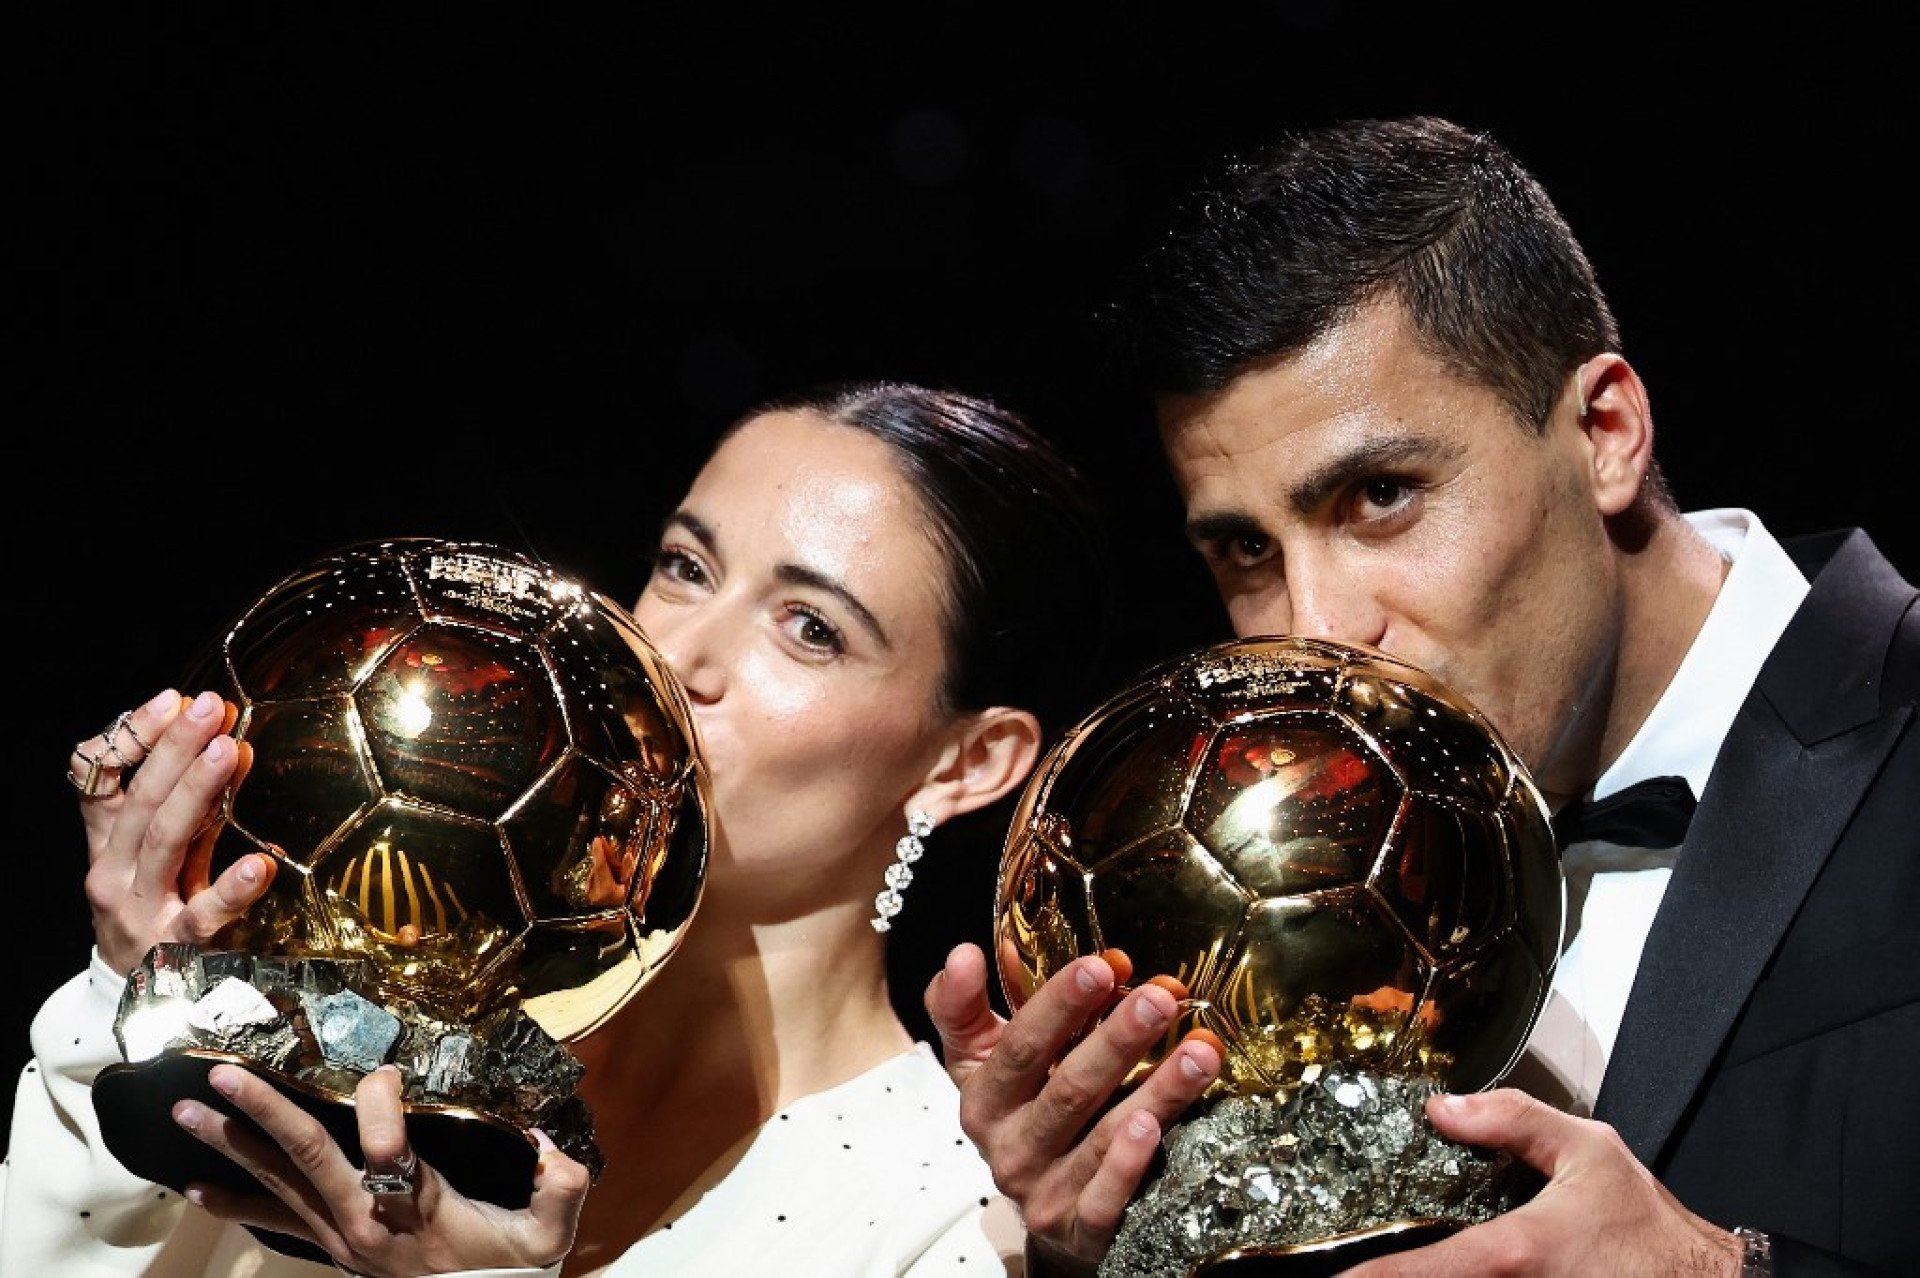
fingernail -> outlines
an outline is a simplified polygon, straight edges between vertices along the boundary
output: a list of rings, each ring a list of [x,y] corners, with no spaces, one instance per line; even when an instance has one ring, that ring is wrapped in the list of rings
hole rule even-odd
[[[178,700],[179,695],[174,689],[166,689],[152,698],[143,708],[155,714],[163,714],[171,710]]]
[[[217,713],[222,701],[215,693],[209,691],[198,694],[187,708],[188,717],[198,721],[204,721]]]
[[[231,1067],[217,1067],[210,1072],[209,1079],[212,1086],[223,1095],[232,1096],[238,1091],[238,1080],[234,1075]]]
[[[258,881],[261,876],[261,868],[258,860],[255,856],[249,855],[242,858],[238,864],[236,872],[241,882],[250,885]]]
[[[1189,1081],[1198,1081],[1206,1077],[1208,1072],[1195,1058],[1191,1051],[1183,1051],[1179,1057],[1179,1065],[1182,1072]]]
[[[1083,992],[1090,993],[1098,992],[1101,988],[1101,982],[1096,974],[1094,963],[1081,963],[1078,967],[1075,975],[1076,983]]]
[[[1129,1133],[1136,1138],[1152,1135],[1153,1129],[1153,1122],[1146,1114],[1137,1113],[1129,1119],[1127,1126]]]
[[[204,1190],[197,1185],[192,1185],[185,1190],[183,1195],[192,1205],[204,1207],[206,1202],[206,1196]]]
[[[1437,1105],[1449,1111],[1454,1112],[1465,1110],[1465,1100],[1458,1095],[1450,1093],[1441,1093],[1432,1098]]]
[[[1171,1018],[1171,1014],[1161,1006],[1158,1000],[1144,995],[1135,998],[1134,1013],[1137,1021],[1143,1028],[1158,1029],[1166,1025]]]
[[[190,1132],[198,1130],[205,1118],[205,1110],[195,1102],[183,1101],[175,1107],[173,1116],[176,1123],[182,1129]]]
[[[224,765],[232,756],[236,748],[233,738],[221,735],[213,738],[204,749],[204,755],[209,762],[218,765]]]

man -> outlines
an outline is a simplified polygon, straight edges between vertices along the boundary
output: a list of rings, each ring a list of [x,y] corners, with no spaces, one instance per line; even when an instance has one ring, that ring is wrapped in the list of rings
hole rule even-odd
[[[1569,829],[1574,805],[1661,777],[1699,797],[1691,825],[1639,840],[1619,832],[1567,847],[1569,926],[1552,993],[1509,1088],[1432,1102],[1429,1117],[1449,1139],[1512,1152],[1550,1177],[1531,1202],[1428,1247],[1369,1262],[1354,1273],[1920,1272],[1920,878],[1920,616],[1915,593],[1858,530],[1782,544],[1747,510],[1680,513],[1654,463],[1651,407],[1583,251],[1538,183],[1496,141],[1433,118],[1345,123],[1301,136],[1210,181],[1142,268],[1123,316],[1129,361],[1149,379],[1191,541],[1208,564],[1238,634],[1299,633],[1373,645],[1429,670],[1488,713]],[[1175,1010],[1168,990],[1141,983],[1080,1043],[1074,1033],[1110,1000],[1116,976],[1099,958],[1079,959],[1004,1023],[988,1007],[984,956],[963,947],[926,992],[972,1136],[1026,1216],[1035,1273],[1091,1271],[1108,1245],[1165,1129],[1217,1074],[1214,1045],[1190,1039],[1133,1091],[1115,1092]],[[1766,368],[1754,368],[1743,401],[1764,412]]]

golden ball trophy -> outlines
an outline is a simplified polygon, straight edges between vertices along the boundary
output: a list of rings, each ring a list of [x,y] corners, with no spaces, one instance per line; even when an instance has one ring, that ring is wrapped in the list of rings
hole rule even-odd
[[[1426,1097],[1493,1087],[1517,1060],[1547,996],[1562,933],[1565,891],[1547,809],[1523,768],[1479,711],[1425,672],[1370,648],[1275,635],[1214,645],[1153,668],[1070,730],[1042,761],[1021,796],[1002,855],[994,924],[1001,989],[1014,1009],[1075,957],[1122,949],[1138,977],[1174,976],[1188,993],[1163,1043],[1133,1075],[1134,1082],[1195,1028],[1211,1031],[1226,1047],[1221,1079],[1165,1136],[1159,1160],[1128,1210],[1100,1278],[1252,1272],[1307,1276],[1336,1272],[1371,1256],[1418,1246],[1512,1208],[1538,1188],[1537,1174],[1506,1156],[1447,1142],[1424,1117]]]
[[[243,855],[266,852],[277,864],[268,893],[212,947],[161,944],[130,977],[114,1027],[125,1059],[99,1074],[93,1096],[107,1147],[135,1174],[178,1189],[195,1180],[255,1189],[245,1171],[176,1127],[169,1110],[183,1096],[237,1114],[206,1082],[211,1064],[230,1061],[256,1072],[321,1120],[349,1153],[359,1150],[351,1101],[358,1080],[384,1062],[400,1067],[412,1149],[466,1195],[516,1208],[530,1200],[538,1126],[597,1176],[602,1165],[589,1113],[574,1092],[584,1067],[565,1047],[605,1023],[674,955],[702,895],[708,858],[709,789],[683,688],[624,608],[530,557],[492,544],[412,537],[345,546],[282,577],[218,636],[181,685],[188,694],[212,688],[239,708],[232,734],[253,748],[251,771],[225,794],[203,837],[214,876]],[[260,1233],[276,1249],[325,1260],[300,1241]]]

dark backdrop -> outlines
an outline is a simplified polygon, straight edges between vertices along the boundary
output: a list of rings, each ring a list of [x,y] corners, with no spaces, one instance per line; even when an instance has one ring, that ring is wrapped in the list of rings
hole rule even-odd
[[[391,534],[479,536],[523,546],[630,598],[641,578],[640,554],[715,426],[760,395],[838,376],[901,376],[988,392],[1027,412],[1087,465],[1112,513],[1126,597],[1100,659],[1107,684],[1226,630],[1179,528],[1144,410],[1099,375],[1088,320],[1108,281],[1196,168],[1219,151],[1340,115],[1434,111],[1498,133],[1542,177],[1589,248],[1654,402],[1661,458],[1685,506],[1749,505],[1782,534],[1861,522],[1910,574],[1920,567],[1910,426],[1914,266],[1904,189],[1913,117],[1900,33],[1789,13],[1776,26],[1685,32],[1616,8],[1461,22],[1459,5],[1265,4],[626,6],[590,15],[568,7],[161,4],[76,0],[21,16],[11,58],[7,343],[17,390],[7,433],[11,664],[22,710],[5,732],[15,784],[8,899],[18,923],[0,1040],[24,1064],[32,1008],[87,955],[83,844],[61,755],[118,710],[177,680],[192,650],[280,573],[344,542]],[[895,935],[906,1012],[949,943],[985,928],[995,845],[981,835],[928,862]]]

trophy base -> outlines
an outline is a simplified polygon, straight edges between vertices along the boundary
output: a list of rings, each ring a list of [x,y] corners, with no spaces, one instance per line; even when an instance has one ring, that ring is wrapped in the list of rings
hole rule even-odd
[[[213,1064],[228,1063],[250,1070],[319,1121],[351,1157],[360,1149],[353,1105],[229,1053],[179,1048],[140,1062],[111,1064],[100,1070],[92,1090],[103,1141],[132,1174],[181,1192],[190,1183],[201,1182],[245,1193],[264,1192],[251,1175],[218,1151],[179,1128],[170,1112],[179,1100],[192,1098],[219,1112],[250,1122],[231,1102],[212,1088],[207,1075]],[[412,1150],[466,1197],[519,1209],[529,1202],[539,1152],[528,1133],[472,1110],[422,1108],[410,1103],[405,1115]],[[328,1265],[334,1263],[322,1250],[301,1239],[253,1227],[256,1238],[278,1252]]]
[[[1308,1278],[1339,1272],[1366,1259],[1426,1245],[1460,1229],[1492,1218],[1530,1198],[1542,1182],[1537,1172],[1507,1155],[1459,1145],[1441,1138],[1424,1115],[1424,1101],[1439,1089],[1433,1080],[1331,1068],[1283,1093],[1220,1099],[1168,1132],[1159,1169],[1129,1208],[1098,1278],[1222,1278],[1253,1274]]]

